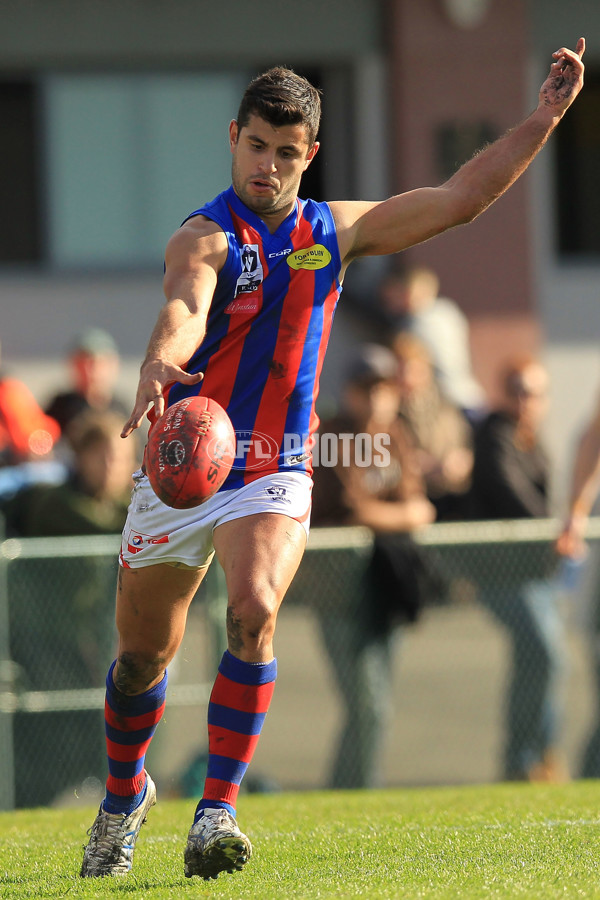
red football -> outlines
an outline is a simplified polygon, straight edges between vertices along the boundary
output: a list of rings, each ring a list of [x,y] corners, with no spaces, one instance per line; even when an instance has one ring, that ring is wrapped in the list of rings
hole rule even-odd
[[[214,495],[224,482],[231,469],[236,453],[236,436],[231,422],[225,410],[213,399],[201,395],[182,399],[168,408],[151,429],[145,453],[145,467],[151,486],[162,502],[173,508],[184,509],[198,506]]]

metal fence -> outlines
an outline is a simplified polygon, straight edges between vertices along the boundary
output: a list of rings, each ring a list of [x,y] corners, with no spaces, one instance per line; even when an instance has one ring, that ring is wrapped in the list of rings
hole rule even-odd
[[[385,596],[385,623],[372,617],[373,605],[382,606],[368,577],[373,550],[371,533],[363,529],[314,529],[303,561],[280,615],[277,640],[280,674],[274,700],[251,772],[247,783],[257,789],[275,787],[363,786],[373,783],[453,783],[509,776],[511,741],[536,713],[544,678],[556,676],[562,720],[550,724],[573,775],[593,773],[593,740],[588,745],[587,773],[583,747],[594,728],[598,592],[593,558],[600,541],[600,522],[594,519],[589,528],[590,560],[581,585],[567,584],[552,551],[557,521],[435,524],[418,537],[419,546],[441,589],[415,625],[396,626],[394,604]],[[114,607],[118,538],[7,539],[0,546],[0,809],[88,800],[100,792],[106,773],[102,714],[105,674],[115,650]],[[206,754],[204,713],[214,673],[224,645],[224,591],[222,571],[215,563],[191,608],[185,640],[171,668],[168,707],[149,752],[149,766],[168,794],[193,793],[201,783]],[[566,628],[559,662],[545,658],[523,610],[557,608]],[[522,599],[519,616],[514,613],[519,595]]]

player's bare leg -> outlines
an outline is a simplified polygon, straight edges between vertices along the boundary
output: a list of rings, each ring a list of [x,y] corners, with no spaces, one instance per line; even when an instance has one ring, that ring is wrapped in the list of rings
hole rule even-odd
[[[162,713],[166,683],[166,667],[175,654],[183,636],[189,605],[206,570],[178,569],[165,565],[156,565],[135,570],[120,568],[117,595],[117,622],[120,636],[118,657],[107,678],[107,743],[110,773],[107,785],[107,795],[89,832],[90,838],[85,850],[81,873],[84,878],[126,874],[131,870],[136,841],[147,814],[156,801],[156,791],[153,781],[144,769],[145,752]],[[139,748],[131,742],[131,734],[139,732]]]
[[[281,514],[257,514],[225,523],[216,529],[213,538],[217,555],[225,571],[228,593],[227,626],[228,648],[220,667],[209,707],[209,765],[204,796],[198,805],[195,821],[190,831],[184,857],[186,876],[198,875],[205,879],[216,878],[221,871],[231,872],[242,869],[252,854],[251,841],[239,830],[235,817],[235,803],[241,779],[238,774],[250,761],[274,685],[276,665],[273,655],[273,638],[278,610],[300,562],[306,542],[305,530],[298,522]],[[219,710],[226,708],[227,723],[236,723],[236,716],[241,713],[239,732],[219,726]],[[218,743],[211,744],[211,723],[215,728]],[[253,712],[252,725],[245,726]],[[223,758],[225,742],[228,750]]]
[[[134,695],[150,689],[163,677],[165,669],[174,657],[184,635],[189,607],[194,596],[207,570],[160,564],[136,569],[120,568],[117,592],[116,621],[119,635],[119,648],[114,680],[119,690],[126,694]]]
[[[273,639],[277,616],[281,603],[302,559],[306,543],[306,531],[297,521],[280,514],[263,513],[233,520],[218,527],[213,536],[216,553],[225,573],[228,593],[227,626],[228,648],[233,655],[249,663],[267,662],[273,659]]]

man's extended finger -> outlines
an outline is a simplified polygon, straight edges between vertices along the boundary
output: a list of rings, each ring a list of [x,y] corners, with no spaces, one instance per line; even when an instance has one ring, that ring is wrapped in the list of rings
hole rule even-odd
[[[134,429],[138,426],[134,420],[130,418],[125,424],[121,432],[121,437],[124,438],[128,437]]]
[[[569,64],[573,62],[580,61],[586,47],[584,38],[580,38],[577,43],[576,50],[574,51],[566,47],[562,47],[551,55],[555,58],[555,64],[562,64],[566,63]]]
[[[125,438],[134,430],[140,427],[145,411],[145,406],[138,415],[138,405],[136,404],[129,419],[128,419],[124,425],[121,433],[121,437]]]

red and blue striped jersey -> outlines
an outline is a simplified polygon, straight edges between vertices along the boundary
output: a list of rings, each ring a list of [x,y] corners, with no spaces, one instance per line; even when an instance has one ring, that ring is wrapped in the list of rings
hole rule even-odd
[[[256,478],[281,470],[311,472],[311,439],[318,425],[315,407],[321,370],[341,287],[340,278],[341,262],[333,218],[328,204],[298,199],[292,212],[272,235],[261,218],[245,206],[231,187],[185,219],[201,214],[221,226],[228,240],[228,256],[218,280],[208,315],[205,339],[184,367],[189,373],[204,372],[204,380],[198,385],[173,384],[166,393],[169,405],[191,394],[209,395],[227,410],[237,435],[237,454],[233,469],[221,489],[237,488]]]

